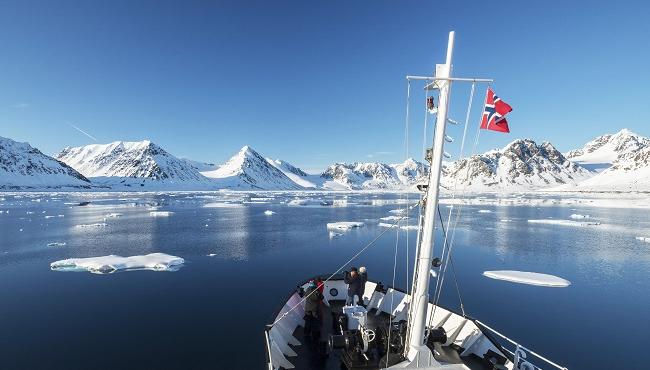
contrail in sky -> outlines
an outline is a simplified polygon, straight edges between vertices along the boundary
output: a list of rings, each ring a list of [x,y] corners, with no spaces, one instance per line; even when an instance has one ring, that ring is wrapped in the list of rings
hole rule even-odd
[[[78,127],[71,123],[68,123],[68,125],[85,135],[90,138],[96,142],[98,141],[95,137],[84,131]]]

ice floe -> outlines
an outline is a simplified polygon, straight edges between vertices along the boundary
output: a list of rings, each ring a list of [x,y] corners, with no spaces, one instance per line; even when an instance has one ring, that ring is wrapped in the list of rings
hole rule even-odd
[[[211,253],[206,256],[210,257],[214,257],[218,255],[215,253]]]
[[[638,236],[634,239],[648,243],[650,243],[650,237],[646,237]]]
[[[153,253],[146,255],[139,255],[127,257],[112,255],[98,257],[82,258],[75,258],[56,261],[50,264],[51,269],[55,271],[86,271],[98,274],[106,274],[121,270],[127,271],[132,270],[174,271],[180,268],[184,263],[184,259],[182,258],[162,253]]]
[[[43,217],[46,219],[49,219],[54,218],[57,216],[51,215],[47,215]]]
[[[117,218],[122,216],[122,214],[120,213],[110,213],[105,216],[107,218]]]
[[[380,218],[380,220],[387,221],[394,221],[407,219],[409,217],[403,216],[386,216],[388,217],[384,217]]]
[[[482,210],[478,210],[478,213],[492,213],[493,211],[485,209],[480,209]]]
[[[94,223],[92,224],[80,224],[75,226],[75,227],[80,228],[96,228],[105,227],[109,225],[106,223]]]
[[[586,219],[591,217],[589,215],[575,214],[571,214],[570,217],[572,219]]]
[[[363,227],[365,223],[361,222],[334,222],[332,223],[327,223],[327,229],[340,230],[344,230],[342,231],[349,230],[355,228]]]
[[[168,217],[174,213],[175,212],[167,211],[150,211],[149,214],[150,216],[155,217]]]
[[[417,225],[403,225],[398,228],[406,231],[418,230],[419,229]],[[384,223],[378,223],[379,228],[380,227],[389,228],[393,228],[398,227],[396,224]]]
[[[207,203],[202,206],[205,208],[237,208],[242,207],[244,206],[240,203],[235,203],[219,202],[216,202],[212,203]]]
[[[499,221],[504,222],[513,222],[513,220],[509,219],[502,219]]]
[[[579,227],[600,225],[600,222],[586,221],[581,221],[583,222],[569,220],[551,219],[532,219],[528,220],[529,223],[548,224],[554,225],[571,226],[575,226]]]
[[[498,271],[485,271],[483,275],[490,278],[524,284],[551,287],[566,287],[570,285],[570,281],[553,275],[532,272],[505,270]]]
[[[52,242],[47,244],[48,247],[56,247],[65,246],[66,244],[66,242]]]
[[[266,210],[265,212],[264,210],[264,214],[268,216],[271,216],[275,214],[276,212],[270,210]]]

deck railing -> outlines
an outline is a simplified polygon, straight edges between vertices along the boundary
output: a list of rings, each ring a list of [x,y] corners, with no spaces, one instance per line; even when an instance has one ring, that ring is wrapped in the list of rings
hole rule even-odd
[[[527,356],[527,354],[530,354],[550,365],[556,369],[561,370],[567,370],[569,369],[556,363],[533,351],[516,342],[480,321],[475,319],[475,322],[484,328],[513,345],[514,345],[514,351],[504,347],[501,348],[513,356],[514,369],[523,370],[534,370],[541,369],[543,368],[533,364]]]

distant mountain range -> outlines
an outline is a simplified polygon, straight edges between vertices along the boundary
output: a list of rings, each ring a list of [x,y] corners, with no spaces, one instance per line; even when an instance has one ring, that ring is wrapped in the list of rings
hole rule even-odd
[[[41,189],[158,190],[290,190],[313,189],[336,190],[413,190],[416,184],[426,182],[429,166],[410,158],[403,163],[391,164],[372,162],[336,163],[329,166],[320,174],[309,174],[284,160],[265,158],[249,146],[245,146],[223,165],[178,158],[148,140],[136,142],[115,142],[108,144],[96,144],[64,149],[52,158],[27,144],[0,137],[0,190]],[[518,139],[500,149],[443,164],[443,187],[449,189],[465,189],[472,192],[549,190],[550,191],[650,191],[650,140],[625,129],[616,133],[598,137],[581,148],[562,154],[552,144],[545,142],[539,144],[529,139]]]

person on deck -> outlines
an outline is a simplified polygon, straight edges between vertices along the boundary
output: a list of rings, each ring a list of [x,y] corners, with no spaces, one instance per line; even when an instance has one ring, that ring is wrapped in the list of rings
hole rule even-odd
[[[304,332],[305,336],[311,336],[314,340],[318,340],[320,336],[320,304],[322,295],[320,293],[317,287],[316,282],[311,280],[305,292],[305,323]]]
[[[365,307],[365,303],[363,299],[363,298],[365,291],[365,287],[366,283],[368,280],[367,271],[365,266],[360,266],[358,272],[359,270],[359,276],[361,280],[360,291],[359,301],[361,305]]]
[[[360,300],[362,296],[361,291],[362,284],[362,280],[360,276],[356,267],[352,267],[349,272],[345,272],[344,282],[349,285],[348,286],[346,305],[353,305],[355,301],[354,300],[354,296],[357,296],[357,299]]]

